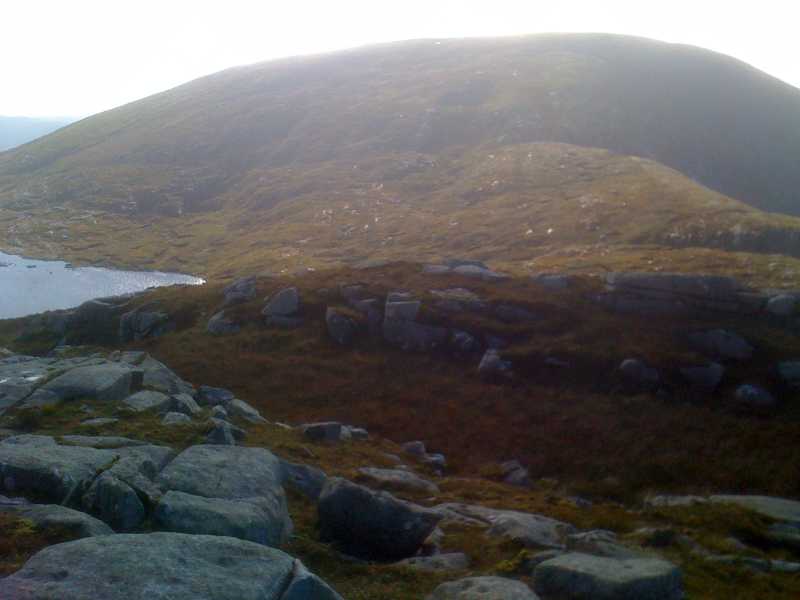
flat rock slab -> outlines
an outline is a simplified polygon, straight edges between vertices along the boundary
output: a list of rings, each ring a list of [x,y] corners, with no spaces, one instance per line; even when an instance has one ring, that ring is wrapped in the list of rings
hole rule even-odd
[[[57,445],[53,439],[42,436],[20,436],[6,439],[0,445],[0,489],[10,493],[31,493],[57,503],[65,503],[75,499],[75,495],[82,493],[95,477],[98,471],[110,466],[120,456],[116,451],[82,447]]]
[[[149,410],[154,410],[163,412],[167,410],[172,402],[169,396],[161,392],[150,390],[142,390],[124,399],[122,403],[132,410],[137,412],[141,412]]]
[[[569,553],[546,561],[538,565],[534,572],[535,590],[543,596],[569,600],[682,600],[683,594],[680,569],[665,560],[648,558],[620,559],[592,556],[579,553]]]
[[[492,576],[472,577],[442,584],[435,589],[425,600],[539,600],[538,596],[524,583],[511,579]]]
[[[342,600],[339,596],[318,579],[298,566],[298,561],[279,550],[233,538],[173,533],[154,533],[140,535],[126,534],[88,538],[46,548],[30,559],[20,571],[0,581],[0,597],[18,600],[85,600],[90,597],[106,600],[140,600],[144,599],[179,600]]]
[[[753,511],[763,516],[779,521],[790,523],[800,527],[800,501],[792,500],[778,497],[774,497],[754,495],[713,495],[708,498],[712,502],[717,502],[733,504]]]
[[[119,401],[130,395],[134,381],[133,368],[126,364],[106,363],[97,365],[82,366],[72,369],[42,385],[25,401],[24,406],[37,406],[72,400],[89,398],[104,401]]]
[[[173,490],[210,498],[240,499],[264,496],[267,490],[282,490],[281,484],[283,477],[280,461],[269,451],[261,448],[252,448],[233,446],[197,445],[188,448],[176,457],[158,476],[157,483],[165,490]]]
[[[387,469],[367,467],[363,467],[358,470],[360,477],[369,485],[392,491],[403,491],[418,492],[428,494],[439,494],[439,488],[435,484],[420,477],[412,472],[400,469]]]
[[[68,531],[77,537],[88,537],[114,534],[113,530],[103,522],[85,513],[58,505],[52,505],[32,504],[20,499],[11,499],[0,496],[0,512],[14,514],[31,521],[42,529],[57,528]]]
[[[445,519],[476,525],[487,526],[487,535],[508,538],[529,548],[552,548],[559,549],[564,547],[566,536],[576,532],[575,528],[570,524],[536,514],[505,510],[498,510],[475,505],[456,504],[452,503],[435,506],[434,510]]]
[[[286,504],[282,497],[256,498],[229,500],[214,498],[205,498],[181,492],[170,491],[163,496],[155,511],[154,518],[159,528],[176,532],[228,536],[276,547],[288,541],[292,528]]]

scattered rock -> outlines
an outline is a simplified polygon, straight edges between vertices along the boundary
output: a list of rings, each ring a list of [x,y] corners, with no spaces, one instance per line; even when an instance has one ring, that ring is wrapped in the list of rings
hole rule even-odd
[[[246,432],[242,429],[233,425],[227,421],[219,419],[211,418],[210,420],[211,428],[206,437],[205,443],[213,445],[221,445],[234,446],[238,441],[243,441],[246,436]]]
[[[291,524],[284,497],[279,496],[248,498],[233,500],[203,497],[176,491],[169,491],[162,497],[157,506],[154,515],[155,522],[159,528],[175,532],[233,537],[275,547],[285,543],[291,534]]]
[[[213,407],[219,405],[225,406],[235,398],[235,395],[230,391],[223,388],[219,388],[203,385],[198,388],[197,398],[197,402],[199,406]]]
[[[328,478],[324,472],[319,469],[308,465],[292,463],[281,460],[282,474],[282,484],[291,486],[308,498],[316,502],[317,501]]]
[[[202,411],[201,407],[200,407],[191,395],[184,393],[175,394],[170,397],[171,402],[170,407],[170,411],[181,413],[190,416],[194,416],[199,415]]]
[[[266,324],[272,326],[284,328],[293,328],[302,324],[302,320],[298,315],[300,308],[300,298],[296,287],[282,289],[272,296],[262,311],[262,313],[266,318]]]
[[[301,425],[299,428],[303,433],[307,437],[311,440],[317,442],[337,442],[342,440],[343,425],[338,422],[320,422]]]
[[[798,300],[797,296],[790,294],[780,294],[770,298],[767,302],[766,307],[767,311],[774,316],[783,317],[789,317],[795,314],[797,306]]]
[[[465,570],[469,568],[470,561],[466,554],[459,552],[426,556],[421,556],[405,559],[394,564],[401,566],[405,566],[416,570],[427,571],[450,571]]]
[[[696,332],[689,335],[689,343],[699,351],[711,357],[726,360],[746,361],[752,358],[754,350],[752,346],[742,338],[736,334],[722,329],[715,329],[715,330]]]
[[[94,537],[52,546],[36,554],[15,574],[0,580],[0,597],[22,600],[36,600],[47,597],[62,600],[83,600],[87,598],[102,598],[106,600],[139,600],[167,594],[170,600],[263,600],[268,597],[288,600],[342,600],[330,588],[298,565],[298,561],[278,550],[250,542],[227,537],[165,533],[127,534]]]
[[[684,379],[694,388],[703,392],[710,393],[716,390],[721,381],[725,371],[724,367],[718,363],[713,362],[703,366],[694,366],[681,368],[680,372]]]
[[[409,320],[401,319],[385,318],[382,325],[383,338],[388,344],[406,351],[429,352],[445,346],[449,337],[449,329],[442,327],[422,324]]]
[[[193,420],[189,416],[183,413],[173,412],[166,413],[161,422],[164,426],[184,425],[191,424]]]
[[[642,553],[633,550],[624,546],[619,543],[615,534],[611,531],[599,530],[590,531],[572,534],[566,537],[566,546],[569,551],[611,558],[625,559],[642,557]]]
[[[534,573],[535,590],[542,596],[573,600],[681,600],[683,595],[680,569],[665,560],[648,558],[620,559],[592,556],[579,553],[570,553],[546,561],[537,566]]]
[[[229,416],[227,410],[221,405],[217,405],[212,407],[211,412],[211,417],[215,419],[227,420]]]
[[[653,389],[657,387],[660,381],[660,377],[657,370],[646,365],[643,361],[633,358],[628,358],[621,363],[619,369],[620,373],[628,384],[639,389]]]
[[[225,316],[225,310],[218,312],[211,317],[208,322],[206,328],[207,332],[216,335],[228,335],[238,333],[241,329],[240,325],[231,319]]]
[[[410,300],[406,301],[397,300],[389,301],[387,300],[385,307],[385,319],[391,319],[409,321],[413,321],[417,318],[421,305],[421,301],[414,301]]]
[[[253,276],[238,279],[223,289],[224,299],[224,306],[229,306],[246,302],[256,297],[256,278]]]
[[[532,485],[528,470],[517,460],[512,460],[500,464],[500,466],[503,476],[503,482],[507,484],[522,487],[531,487]]]
[[[772,394],[761,386],[749,384],[744,384],[737,387],[734,398],[737,404],[742,408],[758,410],[766,410],[774,408],[778,402]]]
[[[240,417],[252,423],[261,424],[267,423],[267,420],[262,417],[259,411],[247,403],[237,398],[235,398],[225,405],[225,409],[229,415]]]
[[[481,506],[452,503],[438,505],[432,509],[446,520],[462,523],[487,527],[487,535],[507,538],[529,548],[547,548],[564,549],[566,536],[576,532],[572,525],[540,515],[515,511],[492,509]]]
[[[379,468],[363,467],[358,470],[361,477],[368,483],[378,488],[391,491],[410,492],[429,494],[434,495],[439,493],[439,488],[435,484],[420,477],[412,472],[400,469],[383,469]]]
[[[500,381],[507,380],[513,377],[512,365],[510,361],[503,360],[497,350],[491,348],[486,351],[481,360],[478,368],[478,372],[481,378],[486,381]]]
[[[119,341],[124,344],[133,341],[137,341],[149,338],[159,337],[175,329],[175,324],[171,321],[170,317],[167,313],[160,311],[145,310],[146,307],[141,307],[121,315],[119,323]]]
[[[163,412],[168,410],[172,402],[169,396],[160,392],[145,390],[136,393],[123,400],[124,405],[136,412],[141,412],[149,410],[154,410],[158,412]]]
[[[341,311],[329,306],[326,311],[326,322],[327,330],[332,339],[341,345],[346,346],[352,344],[356,336],[357,330],[357,325],[355,321]]]
[[[538,596],[524,583],[511,579],[492,576],[483,576],[481,577],[471,577],[439,585],[431,594],[427,596],[425,600],[539,600]]]
[[[319,499],[318,508],[320,528],[320,538],[324,541],[335,542],[344,552],[360,558],[393,561],[413,556],[436,526],[441,517],[434,512],[396,498],[387,492],[374,492],[364,487],[339,478],[330,478],[326,484]]]

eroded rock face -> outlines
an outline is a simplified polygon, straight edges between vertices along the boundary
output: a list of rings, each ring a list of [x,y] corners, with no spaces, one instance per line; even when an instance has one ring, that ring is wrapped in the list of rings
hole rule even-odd
[[[680,570],[674,565],[664,560],[647,558],[619,559],[593,556],[579,553],[570,553],[546,561],[538,565],[534,572],[535,590],[543,596],[569,600],[681,600],[683,596]]]
[[[492,576],[467,578],[442,584],[435,589],[433,593],[426,597],[426,600],[539,600],[538,596],[524,583],[511,579]]]
[[[41,600],[46,597],[62,600],[84,600],[88,598],[102,598],[106,600],[140,600],[144,598],[168,598],[172,600],[261,600],[268,599],[291,600],[341,600],[340,596],[301,566],[298,561],[278,550],[250,542],[227,537],[170,533],[129,534],[95,537],[57,545],[44,549],[29,560],[19,572],[0,580],[0,597],[18,600]]]
[[[320,496],[318,506],[321,539],[334,543],[350,555],[367,559],[394,561],[414,555],[436,526],[441,517],[432,511],[398,499],[386,492],[376,492],[340,478],[330,478],[326,484]]]

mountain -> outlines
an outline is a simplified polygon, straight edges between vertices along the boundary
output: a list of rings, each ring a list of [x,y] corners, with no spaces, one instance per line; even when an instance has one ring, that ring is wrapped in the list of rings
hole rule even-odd
[[[67,118],[55,119],[48,119],[24,117],[20,117],[0,116],[0,151],[11,149],[48,134],[69,124],[72,120]]]
[[[651,243],[796,254],[800,220],[761,212],[800,213],[795,197],[800,185],[800,91],[735,60],[700,49],[620,36],[555,34],[514,38],[401,42],[318,56],[287,59],[231,69],[78,122],[52,135],[0,156],[0,221],[8,226],[3,246],[79,260],[194,269],[215,273],[246,263],[291,268],[374,257],[415,259],[457,252],[479,254],[483,260],[527,260],[571,245]]]

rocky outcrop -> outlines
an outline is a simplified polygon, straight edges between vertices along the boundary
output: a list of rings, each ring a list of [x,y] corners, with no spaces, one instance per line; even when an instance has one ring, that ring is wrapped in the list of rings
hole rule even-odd
[[[610,273],[606,279],[606,291],[595,298],[610,310],[621,313],[699,315],[719,313],[728,314],[758,314],[762,309],[766,301],[761,295],[750,289],[743,286],[733,278],[707,275],[689,275],[670,273]]]
[[[0,580],[0,597],[18,600],[39,600],[46,597],[62,600],[83,600],[87,598],[102,598],[106,600],[140,600],[144,598],[168,597],[172,600],[290,600],[341,600],[340,596],[300,565],[298,561],[278,550],[250,542],[227,537],[170,533],[135,534],[94,537],[49,547],[35,555],[15,574]]]
[[[398,499],[386,492],[374,492],[364,487],[339,478],[330,478],[326,484],[319,498],[318,509],[321,540],[334,543],[348,554],[365,559],[393,561],[413,556],[436,526],[441,517],[435,513],[413,504]]]
[[[551,597],[569,600],[681,600],[683,596],[681,572],[676,566],[664,560],[648,558],[620,559],[593,556],[580,553],[569,553],[546,561],[538,565],[534,572],[534,584],[536,592],[547,598]]]

